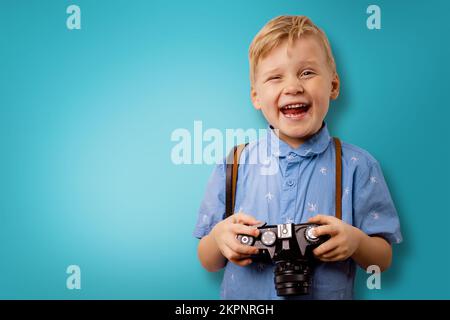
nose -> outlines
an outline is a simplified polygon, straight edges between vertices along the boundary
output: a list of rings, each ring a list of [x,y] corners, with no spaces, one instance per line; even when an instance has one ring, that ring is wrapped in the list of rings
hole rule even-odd
[[[296,77],[291,77],[286,83],[286,85],[283,90],[284,95],[285,94],[292,95],[298,95],[296,94],[304,93],[304,89],[302,84],[300,80]]]

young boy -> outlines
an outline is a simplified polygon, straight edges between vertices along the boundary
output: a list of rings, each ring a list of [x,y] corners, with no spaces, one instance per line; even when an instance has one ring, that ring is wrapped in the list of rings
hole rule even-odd
[[[274,265],[253,262],[249,257],[259,251],[253,247],[240,244],[236,238],[237,234],[259,235],[255,226],[262,221],[272,224],[313,222],[322,226],[315,228],[315,236],[328,235],[332,238],[312,251],[319,262],[315,268],[310,294],[305,296],[294,296],[298,299],[352,299],[356,264],[365,269],[371,265],[377,265],[383,271],[390,266],[392,258],[391,243],[398,243],[402,241],[398,216],[378,162],[367,152],[350,144],[342,143],[342,220],[335,217],[335,145],[324,122],[331,101],[338,97],[340,82],[329,43],[325,34],[305,16],[280,16],[267,23],[253,40],[249,50],[251,89],[251,97],[254,107],[262,112],[270,126],[268,137],[249,144],[242,156],[248,158],[260,148],[267,148],[274,143],[279,145],[277,152],[271,152],[270,157],[279,166],[275,175],[261,175],[260,165],[239,165],[237,191],[235,203],[236,213],[224,220],[226,164],[217,165],[211,176],[200,210],[194,236],[201,239],[198,246],[198,255],[202,265],[209,271],[213,272],[225,267],[224,277],[221,288],[221,299],[282,299],[276,293],[274,282]]]

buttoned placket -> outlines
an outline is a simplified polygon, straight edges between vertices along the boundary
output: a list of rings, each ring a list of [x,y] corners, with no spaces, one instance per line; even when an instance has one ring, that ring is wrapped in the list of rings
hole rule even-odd
[[[301,157],[294,152],[290,152],[286,157],[280,159],[282,162],[282,190],[280,202],[281,216],[281,223],[294,223],[296,214],[295,210],[297,198],[298,182],[298,173],[301,161]]]

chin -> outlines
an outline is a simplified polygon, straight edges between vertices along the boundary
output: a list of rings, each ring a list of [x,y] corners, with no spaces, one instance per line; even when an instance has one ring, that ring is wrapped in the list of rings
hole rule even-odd
[[[294,126],[296,127],[290,126],[283,126],[286,128],[280,128],[282,132],[283,133],[287,136],[291,137],[292,138],[304,138],[309,136],[310,135],[311,135],[312,130],[308,127],[310,126],[303,127],[305,126]]]
[[[308,137],[309,135],[305,132],[302,130],[288,129],[286,130],[280,130],[281,135],[292,139],[304,139]]]

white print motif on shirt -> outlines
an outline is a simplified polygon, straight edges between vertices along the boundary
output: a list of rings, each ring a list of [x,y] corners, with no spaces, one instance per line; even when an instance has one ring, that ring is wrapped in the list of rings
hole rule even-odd
[[[315,203],[311,203],[309,202],[307,203],[308,211],[313,212],[317,211],[317,204]]]
[[[377,212],[373,212],[372,211],[371,216],[374,220],[378,220],[379,218],[379,214]]]
[[[260,168],[260,175],[265,176],[269,176],[274,175],[278,173],[278,163],[276,159],[277,158],[271,157],[260,161],[262,162],[262,166]]]

